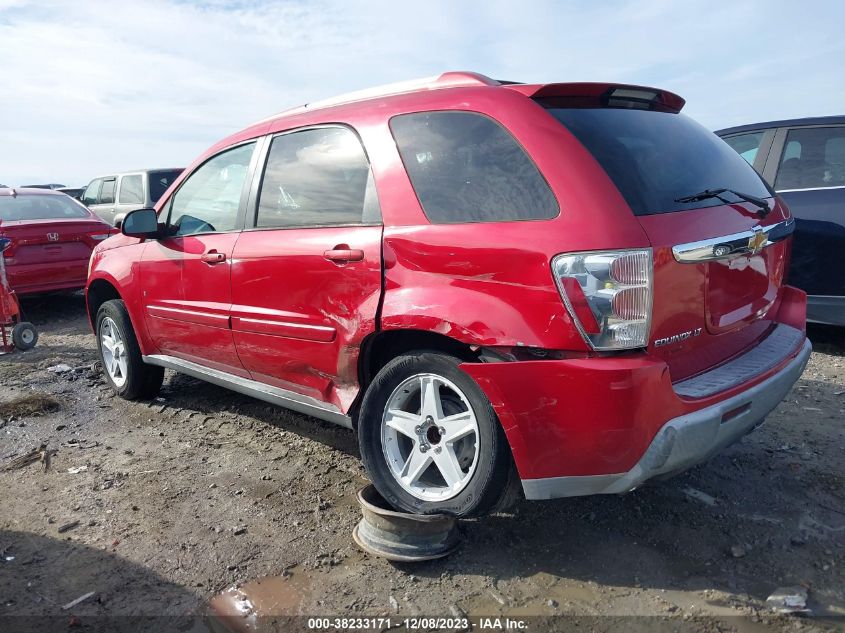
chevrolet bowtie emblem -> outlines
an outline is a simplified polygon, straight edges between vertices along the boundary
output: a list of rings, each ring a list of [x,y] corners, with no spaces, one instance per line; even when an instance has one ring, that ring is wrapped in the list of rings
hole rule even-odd
[[[752,254],[758,254],[764,247],[768,240],[767,235],[758,227],[754,229],[754,236],[749,239],[748,244],[748,248]]]

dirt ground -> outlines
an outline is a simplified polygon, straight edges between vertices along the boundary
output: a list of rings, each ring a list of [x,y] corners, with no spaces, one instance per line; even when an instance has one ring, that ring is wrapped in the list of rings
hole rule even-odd
[[[54,615],[76,625],[76,618],[100,615],[187,615],[201,613],[212,596],[234,585],[265,576],[280,576],[275,611],[316,615],[476,615],[657,616],[686,630],[824,630],[844,627],[845,599],[845,334],[834,329],[811,329],[815,350],[803,378],[763,427],[710,462],[673,479],[652,483],[628,495],[519,503],[511,512],[461,524],[463,546],[446,560],[417,564],[392,564],[360,552],[350,535],[360,515],[354,494],[365,482],[353,433],[168,371],[160,399],[135,404],[114,398],[97,371],[89,369],[96,357],[81,295],[28,300],[23,307],[42,335],[35,350],[0,357],[0,405],[23,395],[44,394],[58,401],[57,411],[5,411],[0,423],[0,469],[41,444],[56,450],[49,472],[38,463],[0,473],[0,615]],[[812,617],[772,616],[765,599],[777,588],[792,585],[808,587]],[[631,620],[599,617],[582,630],[629,629]],[[79,369],[61,374],[47,370],[60,362]],[[66,610],[62,606],[92,591],[93,595]]]

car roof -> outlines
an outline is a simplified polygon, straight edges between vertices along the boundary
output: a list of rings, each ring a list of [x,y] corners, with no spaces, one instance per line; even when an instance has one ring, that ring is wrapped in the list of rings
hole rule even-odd
[[[720,136],[771,128],[818,125],[826,125],[845,124],[845,115],[837,115],[833,116],[811,117],[781,120],[749,124],[716,130],[715,133]]]
[[[514,81],[496,80],[476,72],[466,71],[449,71],[440,75],[388,84],[351,92],[309,103],[286,110],[261,120],[252,125],[273,122],[299,114],[332,107],[359,104],[369,108],[370,102],[389,97],[444,89],[474,87],[503,88],[517,91],[528,97],[558,96],[562,95],[597,96],[609,89],[620,88],[639,89],[665,95],[675,108],[680,111],[685,101],[673,93],[661,89],[610,82],[606,83],[592,83],[586,82],[564,83],[528,84]]]
[[[30,195],[65,196],[67,195],[58,190],[36,188],[16,187],[8,187],[4,188],[0,188],[0,196],[11,196]]]
[[[91,181],[99,179],[116,177],[120,177],[128,175],[132,175],[155,172],[168,171],[184,171],[185,167],[166,167],[162,168],[152,168],[133,170],[127,170],[119,172],[112,172],[96,176],[91,179]]]
[[[653,97],[652,102],[664,111],[679,112],[685,103],[684,99],[674,93],[657,88],[610,82],[598,83],[583,82],[567,83],[526,84],[514,81],[496,80],[476,72],[466,71],[449,71],[437,76],[400,82],[357,91],[291,108],[256,122],[216,143],[193,164],[199,164],[208,157],[232,145],[283,129],[294,129],[324,122],[327,118],[342,121],[367,115],[393,101],[407,101],[409,96],[416,94],[439,95],[445,109],[454,109],[455,100],[471,99],[483,92],[488,97],[492,91],[506,91],[510,97],[520,94],[529,99],[563,97],[587,98],[595,100],[606,97],[616,99],[625,98],[615,91],[627,92],[636,101],[635,92]]]

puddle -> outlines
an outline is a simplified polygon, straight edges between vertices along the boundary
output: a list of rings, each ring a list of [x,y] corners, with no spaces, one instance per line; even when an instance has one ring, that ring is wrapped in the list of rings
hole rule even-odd
[[[300,615],[300,608],[311,590],[307,579],[295,573],[283,576],[267,577],[248,582],[228,588],[213,598],[209,602],[205,615],[208,630],[217,633],[260,633],[279,630],[277,619]]]

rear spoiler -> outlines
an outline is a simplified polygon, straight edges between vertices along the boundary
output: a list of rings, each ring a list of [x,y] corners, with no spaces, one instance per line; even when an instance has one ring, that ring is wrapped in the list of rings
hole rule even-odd
[[[685,103],[684,99],[676,94],[665,90],[637,85],[598,83],[555,83],[530,85],[518,84],[503,86],[509,89],[517,91],[530,98],[540,101],[546,106],[557,107],[610,107],[651,110],[675,113],[680,112]]]

